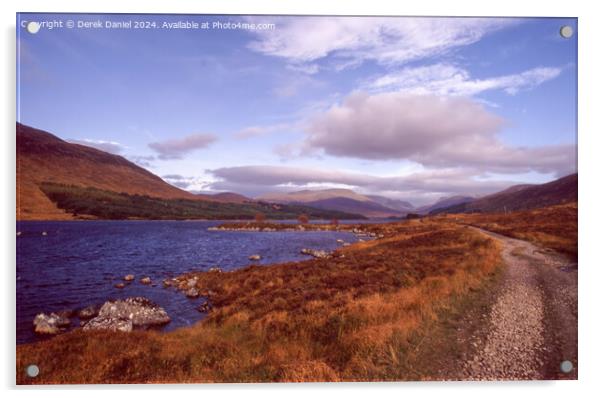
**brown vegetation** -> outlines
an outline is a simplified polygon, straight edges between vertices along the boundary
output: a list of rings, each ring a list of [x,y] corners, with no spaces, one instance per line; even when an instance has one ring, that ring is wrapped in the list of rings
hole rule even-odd
[[[578,246],[578,209],[577,202],[525,211],[518,211],[506,214],[502,213],[492,214],[466,214],[450,215],[445,218],[472,225],[507,236],[532,242],[542,247],[551,249],[569,255],[573,260],[577,260]]]
[[[157,176],[120,156],[111,154],[86,146],[66,142],[49,133],[17,123],[16,139],[17,159],[17,219],[73,219],[72,215],[58,208],[41,190],[39,186],[42,182],[47,182],[103,189],[115,192],[124,192],[130,194],[149,195],[161,199],[219,200],[206,195],[195,195],[168,184]]]
[[[168,333],[148,332],[121,333],[101,332],[92,333],[72,332],[43,342],[17,346],[17,383],[89,383],[309,381],[394,380],[433,378],[421,370],[412,349],[417,337],[429,333],[425,325],[435,323],[439,313],[459,297],[483,285],[496,271],[500,259],[498,244],[477,231],[442,220],[414,220],[403,223],[367,226],[366,229],[383,234],[385,238],[341,248],[329,259],[319,259],[268,266],[250,266],[236,271],[197,273],[180,277],[181,283],[196,275],[198,289],[210,299],[214,309],[205,320],[191,327]],[[42,371],[37,379],[27,379],[22,370],[30,363],[37,363]]]

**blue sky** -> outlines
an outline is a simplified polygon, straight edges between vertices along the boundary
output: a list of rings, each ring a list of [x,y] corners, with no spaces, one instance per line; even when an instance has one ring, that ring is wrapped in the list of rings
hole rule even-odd
[[[420,204],[455,194],[485,195],[515,183],[542,182],[576,171],[576,34],[567,40],[559,35],[560,26],[569,25],[577,32],[576,19],[531,19],[276,17],[43,14],[20,14],[18,18],[18,120],[66,139],[122,155],[159,175],[172,184],[194,191],[233,191],[252,196],[275,191],[340,187],[408,200]],[[155,29],[120,29],[46,28],[43,23],[39,33],[28,34],[21,21],[69,21],[155,21]],[[246,29],[163,29],[163,22],[245,22]],[[273,24],[273,28],[254,29],[249,24]]]

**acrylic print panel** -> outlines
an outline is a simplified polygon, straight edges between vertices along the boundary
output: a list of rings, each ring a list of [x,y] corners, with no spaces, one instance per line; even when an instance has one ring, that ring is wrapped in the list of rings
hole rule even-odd
[[[17,146],[16,371],[18,384],[77,383],[154,383],[577,379],[577,196],[576,139],[577,19],[568,18],[501,18],[62,14],[17,14]]]

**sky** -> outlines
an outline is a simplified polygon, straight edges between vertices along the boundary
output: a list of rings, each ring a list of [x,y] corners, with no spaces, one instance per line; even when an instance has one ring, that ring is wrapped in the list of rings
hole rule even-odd
[[[400,199],[420,205],[453,195],[485,195],[518,183],[543,183],[576,171],[577,20],[572,18],[462,18],[243,16],[74,14],[17,14],[17,121],[52,133],[65,140],[121,155],[181,188],[195,192],[235,192],[254,197],[271,192],[331,188],[343,188]],[[570,25],[575,35],[567,39],[559,35],[560,27]],[[30,21],[39,22],[40,30],[33,35],[25,28]],[[183,23],[199,23],[198,28],[182,29]],[[96,21],[102,27],[83,27],[84,23]],[[125,27],[106,28],[113,22]]]

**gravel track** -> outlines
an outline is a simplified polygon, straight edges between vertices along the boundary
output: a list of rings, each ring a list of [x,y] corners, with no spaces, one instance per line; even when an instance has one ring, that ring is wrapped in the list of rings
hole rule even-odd
[[[471,343],[475,348],[475,354],[465,362],[462,371],[462,380],[522,380],[545,379],[577,379],[577,267],[562,257],[548,250],[543,250],[528,242],[510,238],[479,229],[479,231],[501,242],[503,246],[502,257],[506,267],[498,295],[489,315],[488,329],[484,338],[475,337]],[[561,371],[559,363],[568,359],[575,367],[567,373]]]

